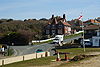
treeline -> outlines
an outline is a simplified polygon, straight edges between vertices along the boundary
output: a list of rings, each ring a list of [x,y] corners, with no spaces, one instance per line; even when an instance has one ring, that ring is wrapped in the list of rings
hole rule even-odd
[[[27,44],[33,40],[43,39],[47,38],[44,34],[44,29],[45,25],[47,25],[49,21],[50,20],[48,20],[44,18],[39,20],[33,19],[27,19],[29,20],[25,19],[24,21],[20,20],[6,19],[0,19],[0,43],[9,44],[13,43],[18,44]]]

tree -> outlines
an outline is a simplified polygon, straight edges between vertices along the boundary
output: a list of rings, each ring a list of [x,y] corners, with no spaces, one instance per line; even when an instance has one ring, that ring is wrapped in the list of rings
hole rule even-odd
[[[13,21],[13,19],[8,19],[7,22]]]
[[[12,45],[13,42],[14,44],[15,45],[27,45],[28,43],[27,37],[26,39],[25,36],[22,35],[22,34],[14,32],[11,32],[11,33],[4,35],[5,36],[0,39],[0,43],[7,44],[8,45]]]

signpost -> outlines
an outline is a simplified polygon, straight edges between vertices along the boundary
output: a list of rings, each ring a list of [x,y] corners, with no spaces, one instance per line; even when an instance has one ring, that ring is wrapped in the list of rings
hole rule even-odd
[[[84,49],[84,53],[86,50],[85,49],[84,38],[84,30],[83,19],[82,20],[82,27],[81,25],[83,33],[82,40],[83,38],[82,44]],[[83,16],[81,14],[80,17],[77,19],[81,19]]]

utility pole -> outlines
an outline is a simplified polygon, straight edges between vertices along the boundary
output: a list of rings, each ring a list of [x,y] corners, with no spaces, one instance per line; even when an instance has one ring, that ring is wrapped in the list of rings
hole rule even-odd
[[[82,35],[82,38],[83,40],[82,40],[82,44],[84,49],[84,52],[87,50],[85,49],[85,44],[84,44],[84,24],[83,24],[83,19],[82,19],[82,26],[81,27],[82,27],[83,35]],[[83,17],[81,14],[80,17],[78,19],[81,19]],[[81,13],[82,14],[82,13]]]
[[[82,28],[83,34],[82,39],[83,37],[82,45],[83,43],[84,53],[86,50],[85,49],[84,38],[84,30],[83,19],[82,20]]]

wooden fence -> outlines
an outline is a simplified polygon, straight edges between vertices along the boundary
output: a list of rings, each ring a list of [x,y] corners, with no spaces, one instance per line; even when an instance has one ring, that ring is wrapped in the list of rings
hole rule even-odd
[[[21,61],[33,59],[44,57],[50,56],[50,52],[43,52],[39,53],[35,53],[26,55],[13,57],[4,59],[0,59],[0,66],[3,65],[12,63]]]

